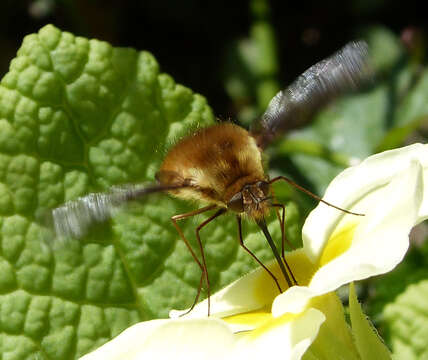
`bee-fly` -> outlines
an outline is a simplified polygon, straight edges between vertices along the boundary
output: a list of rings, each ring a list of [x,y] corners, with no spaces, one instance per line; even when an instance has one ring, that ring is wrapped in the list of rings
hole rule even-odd
[[[245,245],[242,236],[241,217],[246,216],[256,222],[266,237],[288,286],[298,285],[295,277],[284,256],[284,206],[272,200],[270,188],[273,183],[282,180],[326,204],[348,213],[353,213],[330,204],[281,175],[270,180],[262,165],[262,151],[275,139],[287,130],[304,125],[319,108],[330,100],[346,91],[354,89],[371,76],[367,46],[364,42],[352,42],[330,57],[312,66],[287,88],[276,95],[271,101],[266,111],[249,131],[235,124],[225,122],[200,129],[179,141],[167,154],[156,176],[157,183],[147,186],[132,186],[112,187],[110,192],[91,194],[65,204],[53,210],[54,225],[58,236],[82,237],[92,223],[104,221],[111,217],[113,209],[132,200],[138,200],[153,192],[166,192],[181,199],[196,200],[205,206],[190,212],[170,217],[174,226],[201,270],[201,276],[197,293],[189,312],[197,302],[204,282],[206,286],[208,301],[208,315],[210,307],[210,289],[208,272],[200,233],[201,229],[216,218],[226,213],[234,213],[237,221],[239,243],[271,276],[280,292],[283,292],[277,278]],[[178,221],[212,210],[216,211],[196,228],[196,237],[200,253],[200,259],[196,254],[179,226]],[[282,251],[280,255],[272,240],[266,225],[265,218],[272,207],[282,210],[282,216],[276,211],[281,226],[282,238]]]

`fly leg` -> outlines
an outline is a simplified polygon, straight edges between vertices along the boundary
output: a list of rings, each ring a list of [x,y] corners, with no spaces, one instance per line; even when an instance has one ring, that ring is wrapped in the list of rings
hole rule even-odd
[[[207,219],[200,224],[196,229],[196,236],[200,250],[202,259],[202,264],[204,268],[205,278],[207,286],[207,291],[208,313],[208,317],[210,314],[210,286],[207,268],[206,264],[205,255],[203,249],[202,243],[200,239],[199,233],[201,229],[213,220],[226,212],[226,209],[222,208],[215,213]],[[195,299],[195,301],[190,310],[195,306],[197,299]],[[201,288],[199,288],[198,293],[198,298],[200,292]]]
[[[171,221],[191,254],[193,258],[201,270],[201,277],[198,288],[197,294],[192,305],[187,312],[183,315],[187,314],[192,311],[198,301],[201,291],[204,277],[207,284],[208,302],[208,316],[210,309],[210,298],[209,281],[207,268],[206,264],[205,257],[202,245],[199,235],[199,230],[208,223],[216,217],[220,215],[219,213],[221,209],[222,210],[222,214],[225,210],[221,208],[219,211],[212,216],[197,227],[196,231],[196,235],[197,239],[200,249],[202,261],[200,261],[191,246],[177,222],[179,220],[185,219],[214,209],[218,206],[215,205],[210,205],[187,213],[181,214],[176,215],[171,217]]]
[[[269,184],[282,180],[293,186],[299,190],[300,191],[305,193],[311,197],[327,205],[336,209],[352,215],[360,216],[364,216],[364,214],[356,213],[339,207],[322,199],[322,198],[313,193],[301,186],[296,183],[290,179],[284,176],[278,176],[269,181]]]

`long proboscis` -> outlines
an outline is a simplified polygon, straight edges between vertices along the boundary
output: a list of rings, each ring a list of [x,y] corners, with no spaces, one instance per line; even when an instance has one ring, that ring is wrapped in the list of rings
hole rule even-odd
[[[336,53],[312,66],[301,75],[288,87],[280,92],[272,99],[265,112],[252,128],[251,132],[256,139],[258,146],[263,149],[276,138],[287,131],[303,126],[308,123],[316,112],[323,106],[333,99],[348,91],[357,89],[373,78],[373,69],[370,61],[367,43],[363,41],[356,41],[348,44]]]
[[[284,277],[287,283],[288,287],[295,285],[293,281],[291,280],[291,276],[294,280],[294,277],[292,273],[290,268],[286,262],[285,257],[283,260],[281,257],[269,232],[265,221],[263,217],[261,220],[256,221],[257,224],[260,228],[265,236],[277,262]],[[288,272],[288,270],[290,272],[290,276]]]
[[[131,201],[141,199],[150,194],[179,189],[186,186],[180,185],[176,185],[166,186],[158,184],[151,184],[147,185],[124,185],[111,187],[108,192],[92,193],[74,200],[67,202],[61,206],[53,209],[51,213],[52,217],[53,227],[58,238],[74,238],[79,239],[86,235],[93,224],[107,221],[114,215],[115,211],[123,205]]]

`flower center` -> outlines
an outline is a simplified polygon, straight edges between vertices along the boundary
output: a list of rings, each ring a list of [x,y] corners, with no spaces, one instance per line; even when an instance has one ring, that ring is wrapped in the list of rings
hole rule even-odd
[[[359,223],[359,222],[354,220],[346,222],[344,226],[336,228],[330,237],[323,251],[319,261],[319,267],[323,266],[329,262],[342,254],[349,249],[352,243],[354,236],[355,231]]]
[[[263,324],[272,319],[272,316],[270,308],[266,307],[265,308],[254,311],[239,314],[230,316],[223,318],[223,320],[231,324],[244,324],[251,328],[255,328]]]
[[[240,329],[236,334],[247,338],[248,339],[254,339],[267,333],[275,328],[283,325],[288,322],[292,321],[301,314],[290,314],[292,313],[285,314],[277,318],[273,318],[270,308],[265,308],[258,310],[231,316],[223,318],[223,320],[232,325],[238,325],[238,329]]]

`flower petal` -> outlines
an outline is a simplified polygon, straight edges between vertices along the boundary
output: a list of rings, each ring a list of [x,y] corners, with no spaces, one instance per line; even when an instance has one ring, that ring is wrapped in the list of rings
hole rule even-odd
[[[225,323],[216,319],[178,319],[176,320],[156,320],[139,323],[127,329],[114,339],[81,359],[82,360],[136,360],[149,359],[153,360],[160,359],[181,359],[185,360],[198,359],[222,359],[232,352],[236,339]]]
[[[366,197],[358,204],[366,209],[366,216],[361,221],[355,232],[350,248],[344,253],[320,268],[315,274],[309,286],[316,291],[331,291],[346,283],[384,273],[393,269],[403,258],[407,250],[409,243],[408,235],[413,227],[417,222],[423,191],[422,167],[418,161],[412,161],[409,166],[396,176],[392,180],[387,186]]]
[[[224,321],[212,318],[208,319],[188,319],[154,320],[137,324],[129,328],[114,339],[84,357],[80,360],[108,360],[179,359],[187,360],[196,359],[228,359],[245,358],[246,360],[259,359],[266,355],[267,350],[273,353],[281,353],[283,358],[292,359],[300,359],[317,335],[321,324],[325,321],[325,317],[321,311],[311,308],[301,314],[295,315],[287,314],[275,319],[271,318],[255,330],[236,335],[232,333]]]
[[[396,174],[387,186],[383,186],[360,201],[358,205],[365,209],[366,216],[361,218],[360,222],[355,231],[350,247],[345,251],[318,269],[307,287],[293,287],[276,298],[272,307],[273,316],[278,316],[286,312],[296,313],[302,311],[307,305],[310,298],[332,291],[349,282],[362,279],[389,271],[397,265],[403,258],[408,248],[408,235],[412,227],[417,223],[422,199],[423,187],[423,176],[421,163],[412,160],[407,168]],[[356,216],[348,215],[342,220],[346,227],[346,221]]]
[[[403,171],[414,158],[423,166],[424,178],[424,188],[428,190],[428,145],[415,144],[406,147],[385,152],[371,156],[358,165],[345,170],[333,180],[327,189],[323,199],[335,205],[349,210],[363,213],[366,211],[359,202],[370,193],[387,185],[395,175]],[[344,216],[344,213],[321,203],[308,216],[302,231],[304,247],[308,256],[314,261],[318,259],[333,230]],[[425,191],[419,211],[417,223],[428,217],[428,191]]]
[[[181,320],[170,320],[150,335],[143,345],[145,349],[144,354],[140,359],[157,359],[161,360],[168,359],[181,359],[185,360],[196,359],[214,359],[216,360],[224,358],[231,353],[235,344],[236,338],[224,322],[216,319],[183,319]]]
[[[271,304],[274,297],[278,295],[278,290],[272,280],[263,268],[258,268],[229,285],[215,294],[211,296],[211,300],[210,317],[224,317],[247,312],[259,309]],[[186,314],[187,310],[180,311],[172,310],[169,314],[171,318],[176,318],[185,314],[182,318],[202,318],[207,316],[207,299],[196,305],[190,313]]]
[[[80,358],[80,360],[115,360],[125,358],[130,360],[132,359],[136,359],[140,353],[141,339],[145,338],[150,332],[154,331],[168,320],[162,320],[155,320],[139,323],[136,324],[128,328],[112,340],[103,345],[92,352]]]
[[[231,358],[238,358],[259,360],[271,354],[280,354],[281,359],[300,359],[317,336],[320,327],[325,320],[325,317],[323,313],[313,308],[310,308],[301,314],[295,315],[287,314],[275,319],[274,320],[252,332],[249,336],[243,337],[236,349],[236,355]]]

